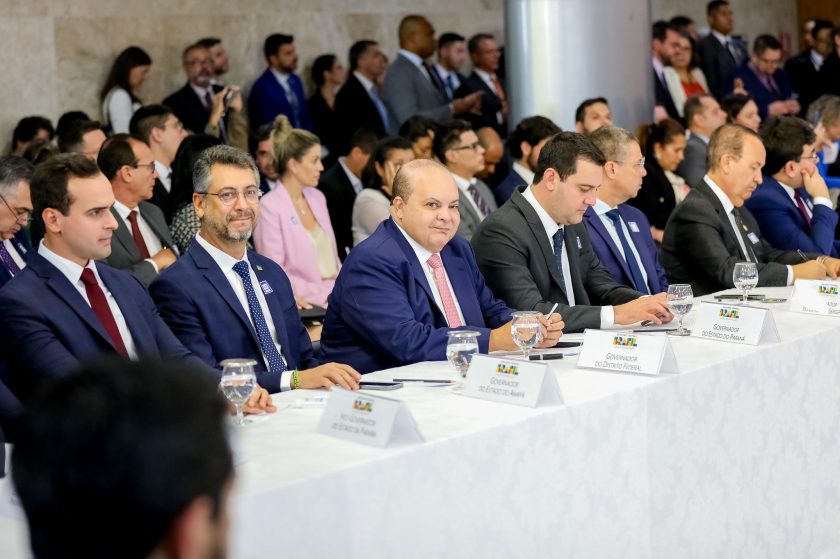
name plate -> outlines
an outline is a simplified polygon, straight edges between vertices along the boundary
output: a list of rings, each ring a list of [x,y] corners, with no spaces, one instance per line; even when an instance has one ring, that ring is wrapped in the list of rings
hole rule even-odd
[[[840,281],[826,281],[797,279],[794,285],[794,291],[790,306],[790,311],[828,316],[840,316]]]
[[[706,339],[751,345],[757,345],[761,342],[776,342],[780,340],[772,313],[767,309],[741,305],[726,305],[718,303],[702,302],[698,312],[698,317],[692,329],[692,336]]]
[[[392,443],[408,443],[423,442],[423,438],[419,431],[412,415],[403,401],[351,391],[338,387],[333,387],[330,392],[330,396],[318,426],[319,433],[341,439],[362,444],[384,448]]]
[[[587,329],[584,333],[584,340],[577,366],[584,368],[592,368],[618,372],[651,375],[658,375],[662,373],[679,373],[678,367],[667,335],[650,335],[611,331]]]
[[[536,362],[476,354],[471,361],[463,394],[465,396],[497,402],[532,407],[562,404],[562,400],[555,375],[544,362]]]

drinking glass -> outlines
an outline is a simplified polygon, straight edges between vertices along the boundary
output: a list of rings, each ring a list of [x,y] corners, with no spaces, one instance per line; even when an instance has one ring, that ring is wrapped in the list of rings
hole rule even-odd
[[[667,334],[679,336],[687,336],[691,334],[690,330],[684,328],[683,323],[684,316],[690,311],[693,305],[693,293],[690,284],[673,284],[668,286],[667,297],[667,302],[671,313],[677,316],[679,321],[677,330],[668,331]]]
[[[251,359],[228,359],[221,362],[223,369],[220,385],[223,393],[228,400],[235,405],[236,411],[237,424],[241,426],[250,422],[245,420],[243,412],[243,406],[251,396],[257,384],[254,368],[257,363]]]
[[[536,311],[518,311],[512,313],[513,319],[511,327],[511,331],[513,339],[516,344],[523,352],[523,359],[527,360],[531,349],[541,340],[542,336],[540,319],[542,315]]]
[[[736,288],[742,291],[743,295],[743,303],[746,304],[748,300],[748,294],[750,290],[757,286],[758,280],[758,272],[755,262],[739,262],[735,264],[733,272],[733,282]]]
[[[475,331],[461,330],[449,331],[446,352],[447,358],[449,362],[458,372],[462,378],[466,378],[467,372],[473,356],[478,352],[477,336],[481,334]]]

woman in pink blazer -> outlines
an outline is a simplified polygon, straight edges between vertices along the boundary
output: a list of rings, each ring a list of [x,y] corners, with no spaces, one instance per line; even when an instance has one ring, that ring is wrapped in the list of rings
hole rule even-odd
[[[277,187],[261,199],[261,215],[253,235],[256,251],[277,262],[289,277],[299,307],[305,307],[309,304],[325,307],[340,267],[335,240],[324,196],[316,187],[323,168],[321,161],[321,146],[318,137],[307,131],[293,128],[286,117],[282,115],[277,117],[271,136],[272,150],[280,177]]]

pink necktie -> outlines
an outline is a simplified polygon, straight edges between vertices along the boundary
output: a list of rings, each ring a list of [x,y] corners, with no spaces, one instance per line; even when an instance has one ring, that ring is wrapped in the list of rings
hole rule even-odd
[[[440,295],[448,325],[452,328],[456,328],[462,326],[454,299],[447,282],[445,272],[441,258],[438,254],[433,254],[428,260],[428,264],[432,267],[434,274],[436,286]]]

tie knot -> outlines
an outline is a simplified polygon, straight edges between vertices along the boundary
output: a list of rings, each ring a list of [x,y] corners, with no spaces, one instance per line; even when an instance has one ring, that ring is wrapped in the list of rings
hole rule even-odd
[[[803,199],[800,188],[795,188],[794,191],[795,198],[802,200]]]
[[[233,269],[238,275],[244,279],[249,277],[249,266],[247,262],[243,260],[244,261],[239,261],[234,264]]]
[[[98,285],[95,275],[90,268],[84,268],[80,278],[83,283],[87,286],[94,286]]]
[[[610,219],[617,225],[620,221],[621,217],[619,213],[618,209],[612,209],[608,211],[607,211],[605,215]]]
[[[564,230],[561,226],[553,235],[553,239],[555,246],[562,246],[564,235]]]
[[[135,210],[131,210],[128,215],[128,219],[130,223],[135,224],[137,223],[138,212]]]
[[[443,267],[443,264],[439,254],[433,254],[427,261],[430,266],[434,269],[438,269]]]

